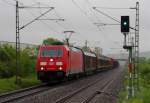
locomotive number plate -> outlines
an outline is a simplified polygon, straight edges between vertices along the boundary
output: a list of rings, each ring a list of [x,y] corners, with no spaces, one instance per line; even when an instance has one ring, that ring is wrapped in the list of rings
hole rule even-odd
[[[54,62],[49,62],[49,65],[54,65]]]

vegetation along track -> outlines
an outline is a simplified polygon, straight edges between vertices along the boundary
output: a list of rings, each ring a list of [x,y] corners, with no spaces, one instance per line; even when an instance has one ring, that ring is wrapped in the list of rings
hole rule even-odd
[[[9,93],[7,93],[0,95],[0,103],[5,103],[14,101],[25,97],[39,93],[47,90],[51,88],[50,87],[46,85],[48,84],[44,83],[36,86],[34,86],[27,88],[23,89],[14,91]]]

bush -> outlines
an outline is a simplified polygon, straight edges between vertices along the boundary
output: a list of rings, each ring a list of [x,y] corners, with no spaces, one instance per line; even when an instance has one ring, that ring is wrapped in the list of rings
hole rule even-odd
[[[140,63],[139,69],[140,69],[141,76],[143,79],[145,84],[146,83],[150,83],[150,79],[149,81],[150,75],[150,67],[149,60],[145,60],[144,62]]]
[[[0,62],[0,78],[8,78],[13,76],[13,71],[11,71],[5,63]]]
[[[16,75],[16,52],[15,48],[14,48],[11,46],[7,44],[0,47],[0,78],[8,78],[13,76]],[[29,74],[35,73],[35,60],[36,60],[34,56],[34,58],[30,56],[32,50],[29,48],[25,48],[27,49],[21,50],[20,54],[21,52],[21,58],[20,67],[18,71],[19,71],[19,75],[23,77],[26,76],[31,75]]]

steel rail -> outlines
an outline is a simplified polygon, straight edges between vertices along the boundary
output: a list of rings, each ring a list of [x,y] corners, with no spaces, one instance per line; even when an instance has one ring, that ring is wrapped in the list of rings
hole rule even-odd
[[[99,82],[97,81],[100,81],[104,79],[105,78],[100,78],[102,79],[99,79],[91,83],[90,83],[87,85],[76,90],[77,91],[72,92],[69,94],[57,100],[55,103],[63,103],[74,96],[75,95],[79,93],[92,86],[97,83]]]
[[[100,94],[104,94],[108,95],[113,96],[113,94],[108,92],[106,92],[106,89],[110,86],[111,86],[113,82],[114,82],[116,78],[113,78],[113,79],[106,81],[103,86],[102,86],[100,90],[96,91],[90,96],[81,103],[89,103],[95,96]],[[117,97],[116,95],[115,97]]]
[[[44,83],[36,86],[34,86],[27,88],[14,91],[2,94],[1,96],[0,94],[0,103],[4,103],[9,102],[20,99],[21,98],[25,98],[23,97],[29,96],[33,94],[35,94],[43,91],[46,90],[50,89],[51,88],[46,88],[46,85],[48,84]]]
[[[70,99],[74,96],[89,88],[90,87],[91,87],[96,84],[100,81],[101,81],[105,78],[101,77],[103,78],[97,80],[93,82],[88,84],[88,85],[85,86],[80,88],[80,89],[75,90],[77,91],[72,92],[69,94],[57,100],[55,103],[63,103]],[[96,91],[89,97],[84,101],[81,103],[88,103],[88,101],[89,101],[98,94],[103,93],[109,95],[109,94],[112,95],[111,93],[108,93],[104,91],[101,90],[103,90],[107,87],[108,87],[113,83],[116,78],[111,79],[109,76],[109,79],[105,82],[103,83],[101,89],[100,87],[100,91]]]

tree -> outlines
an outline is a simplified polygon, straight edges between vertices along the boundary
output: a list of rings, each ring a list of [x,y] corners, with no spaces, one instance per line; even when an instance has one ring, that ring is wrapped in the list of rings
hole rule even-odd
[[[82,50],[86,52],[90,52],[91,51],[89,47],[84,46],[83,45]]]
[[[43,39],[43,44],[46,45],[64,45],[64,43],[56,39],[52,38],[48,38],[44,40]]]

